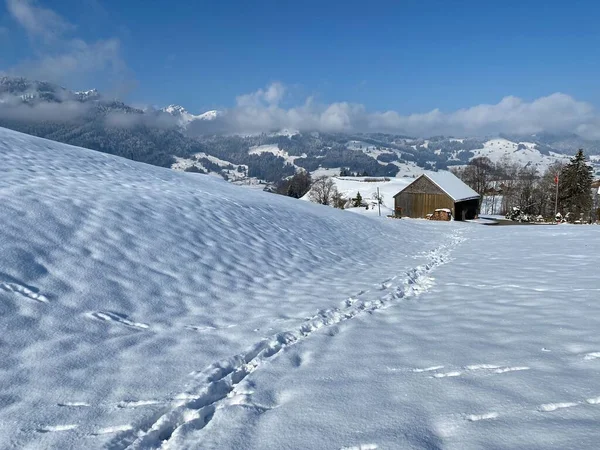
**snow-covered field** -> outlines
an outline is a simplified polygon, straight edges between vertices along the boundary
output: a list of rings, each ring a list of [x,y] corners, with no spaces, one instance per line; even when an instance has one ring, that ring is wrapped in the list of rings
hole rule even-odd
[[[278,449],[283,448],[352,449],[485,449],[598,449],[600,410],[600,334],[600,289],[597,276],[600,226],[465,227],[453,222],[457,234],[447,239],[447,246],[429,256],[448,263],[415,277],[416,283],[392,292],[411,293],[355,318],[330,325],[287,347],[276,357],[264,358],[257,371],[235,387],[227,405],[217,411],[207,427],[180,440],[181,448],[194,448],[185,442],[202,442],[202,448]],[[349,300],[360,304],[365,296],[358,293]],[[390,294],[384,290],[380,297],[385,302]]]
[[[569,158],[568,156],[555,153],[548,156],[541,153],[535,148],[536,144],[528,142],[521,142],[517,143],[504,139],[499,138],[490,140],[484,143],[484,147],[480,149],[472,150],[474,157],[487,157],[494,162],[497,162],[504,158],[508,159],[509,161],[523,166],[528,165],[535,167],[541,172],[545,171],[549,166],[557,161],[568,162]],[[522,148],[518,149],[521,144]]]
[[[277,157],[283,158],[287,163],[294,164],[294,160],[298,157],[293,157],[288,154],[288,152],[279,148],[278,145],[263,145],[259,146],[251,147],[248,153],[251,155],[259,155],[265,153],[270,153]]]
[[[208,448],[212,449],[349,448],[597,448],[600,413],[600,310],[597,274],[600,226],[487,227],[471,224],[370,218],[267,193],[243,189],[213,177],[171,171],[0,129],[0,328],[0,448],[36,449],[53,448]]]
[[[381,209],[381,213],[386,216],[393,213],[394,207],[394,196],[410,183],[414,181],[414,178],[361,177],[345,177],[333,176],[331,177],[337,189],[345,199],[350,199],[355,198],[359,192],[365,203],[376,204],[376,200],[372,197],[377,194],[378,187],[380,196],[381,194],[383,203]],[[365,208],[349,208],[348,211],[363,210]],[[303,200],[310,201],[308,192],[303,198]],[[376,213],[377,211],[370,209],[368,210]]]
[[[142,447],[151,447],[170,435],[168,429],[191,421],[196,427],[203,402],[218,405],[228,393],[226,384],[241,378],[243,360],[250,364],[273,345],[273,336],[285,331],[301,332],[328,320],[318,314],[342,308],[342,315],[360,313],[359,306],[345,306],[345,301],[356,292],[372,290],[375,282],[390,279],[428,260],[421,252],[435,249],[444,239],[445,228],[398,221],[380,221],[272,194],[243,189],[214,177],[176,172],[0,129],[2,172],[0,179],[0,345],[0,443],[7,448],[123,448],[139,439]],[[159,419],[181,403],[188,409],[169,426]],[[402,251],[389,252],[392,242]]]

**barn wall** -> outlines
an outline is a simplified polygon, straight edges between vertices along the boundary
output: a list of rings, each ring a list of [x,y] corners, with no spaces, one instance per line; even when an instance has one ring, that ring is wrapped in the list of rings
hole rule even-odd
[[[451,210],[453,217],[457,220],[470,220],[475,218],[478,212],[479,203],[479,199],[468,200],[455,203],[453,199],[427,177],[423,176],[417,179],[394,197],[395,199],[395,209],[396,215],[414,218],[423,218],[437,209],[447,208]]]
[[[446,208],[450,209],[454,216],[454,203],[452,199],[445,194],[407,193],[403,192],[395,198],[395,209],[400,216],[415,218],[423,218],[437,209]]]
[[[441,189],[427,177],[421,176],[403,190],[402,193],[414,193],[439,194],[445,194],[445,192]]]
[[[420,177],[407,187],[400,193],[395,196],[395,207],[396,213],[406,217],[417,218],[422,218],[440,208],[447,208],[451,210],[454,216],[454,203],[452,199],[432,181],[425,177]]]

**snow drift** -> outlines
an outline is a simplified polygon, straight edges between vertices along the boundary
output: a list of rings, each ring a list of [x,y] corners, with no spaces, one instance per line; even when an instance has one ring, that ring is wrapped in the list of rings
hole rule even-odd
[[[267,193],[245,190],[212,177],[171,171],[88,150],[0,129],[0,152],[2,164],[0,182],[0,324],[2,328],[0,370],[0,443],[13,448],[122,448],[149,434],[147,429],[181,400],[180,393],[213,363],[247,352],[277,333],[301,329],[317,315],[348,317],[361,312],[369,302],[343,308],[354,294],[395,288],[406,282],[406,272],[427,263],[427,253],[444,242],[443,225],[372,219]]]

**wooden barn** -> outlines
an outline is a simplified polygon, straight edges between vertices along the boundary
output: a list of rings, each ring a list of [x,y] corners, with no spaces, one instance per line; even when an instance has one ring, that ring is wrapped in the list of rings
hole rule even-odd
[[[435,211],[441,209],[449,209],[456,220],[467,220],[474,219],[477,215],[480,199],[480,195],[449,171],[440,171],[438,172],[430,172],[422,175],[395,195],[395,216],[400,217],[423,218]]]

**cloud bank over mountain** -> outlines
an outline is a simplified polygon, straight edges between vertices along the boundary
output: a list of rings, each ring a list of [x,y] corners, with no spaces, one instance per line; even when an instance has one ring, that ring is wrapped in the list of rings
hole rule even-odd
[[[283,129],[312,130],[331,132],[385,132],[424,137],[435,135],[477,136],[504,133],[514,134],[553,133],[576,133],[588,139],[600,139],[600,115],[591,104],[560,92],[530,100],[509,95],[492,104],[482,104],[453,111],[434,110],[405,115],[395,110],[373,111],[366,105],[342,101],[324,105],[311,95],[290,106],[289,88],[283,82],[274,82],[261,89],[237,96],[233,105],[213,120],[196,120],[189,124],[188,131],[192,134],[221,133],[257,133]],[[118,38],[110,35],[100,39],[82,38],[81,29],[55,11],[34,0],[5,0],[5,6],[12,23],[26,34],[32,53],[14,66],[0,69],[0,74],[18,75],[72,85],[101,79],[112,81],[113,96],[122,96],[131,86],[131,73],[122,55],[122,43]],[[32,110],[15,105],[5,99],[0,115],[30,118],[36,120],[54,119],[68,120],[82,113],[85,108],[71,102],[59,105],[36,105]],[[155,113],[152,118],[131,117],[118,115],[110,118],[110,124],[129,126],[151,122],[157,118],[160,127],[174,127],[176,122]]]
[[[352,132],[356,131],[401,133],[415,136],[450,135],[486,135],[504,133],[531,134],[541,132],[570,132],[594,139],[600,138],[600,119],[597,111],[589,104],[562,93],[556,93],[530,101],[512,96],[505,97],[495,104],[483,104],[446,113],[438,109],[423,113],[404,115],[394,111],[370,112],[365,105],[345,102],[327,104],[317,103],[313,97],[308,97],[300,105],[288,107],[281,106],[287,90],[282,83],[277,82],[255,92],[237,97],[235,106],[225,111],[223,115],[212,122],[194,123],[191,130],[198,133],[223,132],[253,133],[284,128],[333,132]]]

